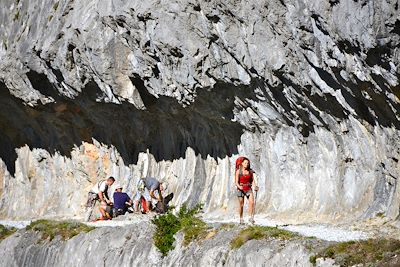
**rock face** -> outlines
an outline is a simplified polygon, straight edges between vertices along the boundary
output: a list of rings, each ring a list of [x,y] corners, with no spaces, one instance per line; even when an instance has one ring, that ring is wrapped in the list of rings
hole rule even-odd
[[[233,164],[237,154],[248,155],[260,181],[257,211],[270,216],[298,221],[342,221],[370,217],[381,211],[394,220],[399,215],[400,189],[398,185],[400,152],[399,115],[400,12],[397,0],[359,1],[200,1],[137,1],[107,0],[15,1],[2,1],[0,12],[0,151],[0,215],[5,218],[30,218],[39,216],[80,217],[87,192],[95,181],[113,174],[131,192],[139,176],[151,175],[169,180],[173,191],[177,193],[175,204],[204,202],[207,213],[216,211],[226,217],[234,214],[237,206],[233,181]]]
[[[229,242],[237,235],[237,230],[224,230],[212,238],[199,243],[193,243],[187,247],[181,247],[182,236],[176,240],[176,248],[163,259],[152,242],[152,228],[135,225],[123,227],[100,228],[86,234],[81,234],[67,241],[55,240],[51,242],[45,241],[40,241],[38,234],[22,230],[13,236],[6,239],[0,243],[0,251],[4,256],[2,260],[3,266],[113,266],[252,266],[312,266],[309,260],[311,252],[305,248],[301,241],[288,242],[277,240],[251,240],[238,249],[230,249]],[[139,226],[142,231],[137,231]],[[333,266],[329,264],[323,266]]]

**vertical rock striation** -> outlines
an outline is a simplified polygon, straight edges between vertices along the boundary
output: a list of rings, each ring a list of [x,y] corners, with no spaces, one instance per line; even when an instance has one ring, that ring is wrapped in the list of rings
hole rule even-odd
[[[0,154],[0,215],[7,218],[25,218],[48,215],[65,217],[80,216],[86,193],[92,182],[112,174],[131,190],[139,176],[152,175],[169,179],[176,194],[175,204],[205,202],[207,212],[229,215],[234,212],[236,203],[233,182],[233,162],[238,154],[249,155],[261,183],[257,209],[260,213],[301,221],[338,221],[369,217],[381,211],[394,220],[399,214],[400,190],[398,186],[400,150],[399,139],[399,113],[400,13],[397,0],[363,1],[208,1],[109,1],[103,0],[17,1],[5,0],[0,11]]]

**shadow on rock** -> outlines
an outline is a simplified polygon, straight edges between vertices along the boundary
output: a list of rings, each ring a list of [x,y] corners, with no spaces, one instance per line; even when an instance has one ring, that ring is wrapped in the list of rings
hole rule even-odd
[[[22,100],[11,95],[5,84],[0,82],[0,156],[5,162],[11,174],[15,174],[15,161],[17,157],[15,149],[27,144],[31,148],[42,148],[52,153],[59,151],[62,155],[69,156],[74,145],[79,146],[83,141],[92,143],[92,138],[106,145],[112,145],[116,147],[124,160],[124,164],[133,164],[137,162],[138,154],[147,150],[153,155],[157,161],[178,159],[184,157],[188,146],[204,158],[208,156],[222,158],[236,153],[243,127],[238,122],[232,122],[235,97],[243,98],[253,98],[253,91],[248,88],[219,83],[211,90],[203,90],[199,91],[195,102],[184,108],[173,98],[162,96],[157,98],[147,92],[139,77],[131,77],[132,81],[138,89],[146,106],[146,110],[138,110],[132,104],[126,103],[119,104],[95,102],[102,93],[95,82],[90,82],[74,100],[58,95],[54,86],[50,83],[45,75],[30,71],[27,75],[35,89],[39,90],[43,94],[55,98],[54,103],[32,107],[25,105]]]

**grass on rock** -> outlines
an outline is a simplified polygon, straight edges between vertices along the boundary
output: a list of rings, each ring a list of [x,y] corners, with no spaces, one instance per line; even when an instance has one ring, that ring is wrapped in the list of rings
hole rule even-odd
[[[310,262],[315,264],[317,258],[331,258],[335,260],[335,262],[341,266],[351,266],[359,264],[373,264],[373,266],[389,266],[400,263],[400,261],[392,262],[396,258],[400,258],[400,241],[393,239],[384,239],[373,239],[358,241],[353,241],[337,243],[329,246],[322,251],[315,255],[310,257]]]
[[[173,244],[175,240],[174,235],[181,230],[182,230],[184,234],[183,245],[186,246],[190,244],[190,242],[206,237],[208,232],[209,228],[205,222],[201,220],[198,216],[202,208],[200,204],[189,210],[186,205],[183,205],[177,215],[175,215],[170,211],[166,214],[158,216],[151,221],[156,225],[156,230],[153,237],[156,246],[162,254],[164,256],[166,256],[170,250],[174,248]]]
[[[239,248],[248,241],[254,239],[258,239],[256,240],[262,239],[275,238],[283,240],[291,239],[300,236],[295,233],[285,230],[274,227],[258,226],[250,226],[245,229],[241,230],[237,236],[230,242],[231,248],[235,249]]]
[[[79,222],[70,220],[68,221],[64,221],[42,220],[36,220],[26,227],[27,230],[31,230],[40,232],[43,240],[47,239],[52,240],[56,236],[61,236],[62,240],[67,240],[81,233],[86,233],[94,229],[94,227],[91,227]]]
[[[2,240],[11,235],[15,232],[16,232],[17,229],[12,227],[5,227],[5,226],[0,224],[0,240]]]

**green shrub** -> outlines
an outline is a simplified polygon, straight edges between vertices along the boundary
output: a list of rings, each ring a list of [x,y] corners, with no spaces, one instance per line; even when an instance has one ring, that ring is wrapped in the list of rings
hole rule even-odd
[[[298,235],[292,232],[275,227],[257,226],[251,226],[245,229],[244,229],[230,242],[231,248],[235,249],[239,248],[248,241],[253,239],[257,239],[276,238],[285,240],[293,238],[298,237]]]
[[[206,223],[197,217],[202,208],[200,204],[189,210],[186,205],[183,205],[180,210],[176,216],[169,211],[167,214],[161,215],[156,217],[152,221],[156,226],[156,230],[153,237],[156,246],[162,254],[164,256],[166,256],[170,250],[174,249],[173,244],[175,240],[174,235],[181,230],[183,231],[184,235],[183,245],[186,246],[191,242],[207,235],[207,232],[209,228]]]
[[[182,229],[183,229],[184,235],[183,245],[186,246],[190,244],[193,241],[203,237],[203,238],[207,235],[207,231],[209,228],[206,223],[197,217],[195,216],[202,211],[202,204],[200,204],[189,210],[186,205],[183,205],[178,214],[178,217],[180,221]]]
[[[5,227],[5,226],[0,224],[0,240],[2,240],[9,236],[13,234],[17,229],[12,227]]]
[[[62,239],[65,240],[69,239],[81,233],[86,233],[94,229],[94,227],[91,227],[79,222],[70,220],[71,221],[63,221],[41,220],[36,220],[26,227],[27,230],[31,230],[36,231],[41,233],[41,237],[43,240],[46,239],[52,240],[56,236],[61,236]]]
[[[400,257],[400,241],[393,239],[371,239],[367,240],[357,241],[342,242],[331,245],[314,256],[310,257],[310,262],[315,264],[317,258],[331,258],[335,260],[335,262],[341,266],[350,266],[360,264],[366,264],[370,263],[376,266],[381,266],[386,265],[393,258]]]
[[[181,228],[181,226],[178,218],[169,211],[167,214],[156,217],[152,221],[156,226],[156,230],[153,236],[154,241],[156,246],[162,254],[163,256],[167,255],[169,251],[173,249],[173,244],[175,240],[174,236]]]

